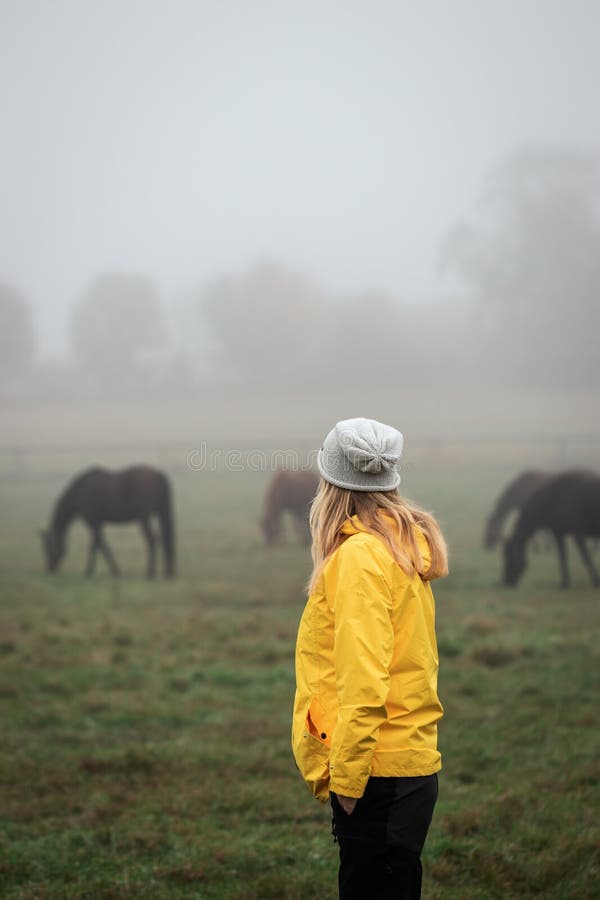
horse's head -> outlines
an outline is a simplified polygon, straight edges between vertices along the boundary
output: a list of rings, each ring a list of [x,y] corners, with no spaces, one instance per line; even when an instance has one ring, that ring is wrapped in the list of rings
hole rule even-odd
[[[48,572],[52,572],[56,571],[65,553],[65,542],[64,535],[60,535],[54,530],[40,531],[41,540],[46,562],[46,568]]]
[[[503,581],[505,585],[513,587],[518,583],[526,567],[526,562],[524,545],[520,542],[516,542],[513,538],[508,538],[504,544],[504,576]]]

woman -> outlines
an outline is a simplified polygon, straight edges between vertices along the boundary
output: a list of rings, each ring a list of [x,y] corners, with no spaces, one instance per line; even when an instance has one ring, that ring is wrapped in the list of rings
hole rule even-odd
[[[444,713],[437,694],[438,659],[434,626],[434,602],[429,580],[447,573],[447,548],[434,517],[403,500],[396,489],[401,481],[397,466],[404,446],[401,432],[375,421],[361,418],[339,422],[326,438],[317,458],[321,481],[311,509],[313,567],[308,601],[299,626],[296,650],[296,693],[294,706],[292,744],[297,766],[314,795],[323,802],[332,801],[334,834],[339,844],[340,862],[338,879],[340,900],[419,899],[421,890],[421,854],[437,797],[437,771],[442,767],[437,745],[437,721]]]

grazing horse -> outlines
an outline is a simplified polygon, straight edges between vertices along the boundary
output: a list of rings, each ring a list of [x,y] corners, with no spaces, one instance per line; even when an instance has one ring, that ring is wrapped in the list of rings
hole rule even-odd
[[[164,555],[164,572],[167,577],[174,576],[174,531],[170,482],[163,472],[147,466],[135,466],[119,471],[110,471],[99,467],[88,469],[79,475],[70,483],[56,502],[48,531],[41,532],[48,572],[57,571],[66,550],[66,533],[73,520],[81,518],[91,530],[91,541],[85,574],[89,576],[93,574],[97,552],[102,552],[113,576],[119,575],[119,569],[102,533],[104,523],[127,523],[137,521],[147,542],[148,551],[147,578],[153,578],[156,572],[156,539],[150,524],[151,517],[156,514],[160,529],[160,539]]]
[[[600,537],[600,477],[592,473],[583,471],[570,471],[547,479],[524,503],[512,535],[506,542],[504,548],[504,584],[515,586],[526,568],[526,545],[536,531],[545,530],[552,532],[556,542],[561,570],[561,587],[566,588],[570,585],[565,539],[569,534],[573,537],[595,588],[600,585],[600,579],[585,543],[585,537]]]
[[[539,470],[526,470],[508,484],[498,498],[486,522],[483,544],[486,549],[494,549],[500,541],[503,526],[510,513],[514,510],[519,511],[527,498],[545,482],[551,476],[547,473]]]
[[[290,512],[294,518],[297,532],[300,539],[306,544],[310,541],[309,518],[309,507],[318,487],[318,477],[313,471],[279,469],[275,474],[269,486],[265,497],[261,522],[262,531],[268,544],[275,544],[281,533],[282,514],[286,511]]]

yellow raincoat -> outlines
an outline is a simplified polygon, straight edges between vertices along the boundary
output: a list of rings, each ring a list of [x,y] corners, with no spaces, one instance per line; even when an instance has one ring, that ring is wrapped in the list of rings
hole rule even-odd
[[[293,716],[292,747],[297,766],[313,794],[324,803],[331,792],[357,798],[362,796],[369,776],[412,776],[432,774],[441,768],[441,756],[437,749],[437,722],[444,713],[437,694],[438,658],[434,625],[434,600],[430,585],[417,574],[407,577],[379,537],[365,531],[356,515],[344,522],[342,533],[348,536],[326,564],[316,590],[310,595],[300,622],[296,648],[296,691]],[[429,545],[419,529],[415,530],[425,569],[430,561]]]

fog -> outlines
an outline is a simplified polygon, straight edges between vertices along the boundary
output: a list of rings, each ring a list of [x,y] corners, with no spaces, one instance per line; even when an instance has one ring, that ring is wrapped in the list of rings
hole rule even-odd
[[[466,426],[472,431],[587,431],[600,377],[595,342],[598,333],[600,120],[595,113],[600,8],[596,2],[351,2],[107,2],[100,4],[3,1],[0,10],[0,103],[3,131],[0,171],[0,397],[15,441],[41,438],[47,410],[61,408],[76,424],[86,408],[98,423],[114,421],[103,409],[156,405],[178,413],[180,435],[202,428],[225,434],[280,432],[354,414],[405,418],[420,433],[441,433]],[[478,408],[471,399],[477,391],[487,398]]]

